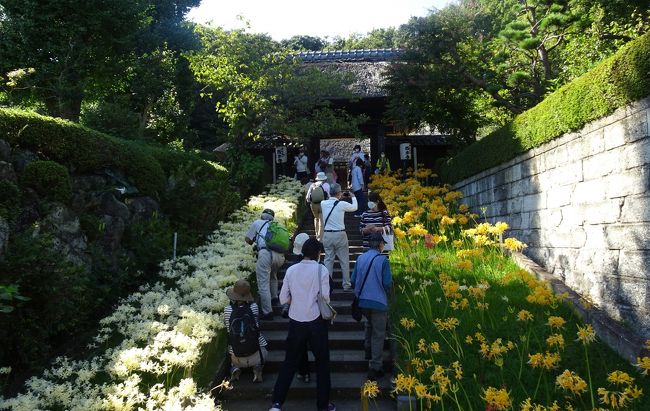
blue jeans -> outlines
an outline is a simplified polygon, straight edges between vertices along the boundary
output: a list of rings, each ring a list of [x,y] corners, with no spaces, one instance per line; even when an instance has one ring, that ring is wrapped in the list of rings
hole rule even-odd
[[[361,189],[353,192],[357,200],[358,204],[358,208],[356,212],[355,213],[356,215],[360,215],[367,210],[367,200],[364,193],[363,189]]]
[[[285,359],[280,369],[278,377],[274,387],[272,402],[282,405],[285,401],[294,376],[298,368],[300,358],[308,344],[315,358],[317,383],[317,410],[328,409],[329,397],[331,387],[328,336],[328,323],[320,317],[315,320],[308,322],[301,322],[290,319],[288,335],[286,341],[286,350]]]

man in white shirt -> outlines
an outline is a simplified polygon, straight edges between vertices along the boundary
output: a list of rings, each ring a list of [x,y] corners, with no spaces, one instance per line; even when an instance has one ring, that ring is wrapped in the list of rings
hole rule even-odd
[[[351,291],[350,271],[349,262],[349,243],[345,230],[344,217],[346,212],[353,212],[357,210],[358,206],[357,199],[348,192],[342,193],[340,184],[336,183],[331,185],[330,191],[331,197],[327,200],[321,201],[321,206],[323,222],[323,243],[325,251],[325,259],[324,263],[329,273],[333,273],[333,267],[335,259],[338,258],[341,267],[343,279],[343,289],[346,291]],[[341,197],[349,198],[351,195],[351,204],[345,201],[341,201]]]
[[[309,176],[308,157],[305,153],[305,148],[300,148],[298,155],[294,159],[294,165],[296,169],[296,176],[298,181],[302,181],[303,178]]]
[[[264,240],[269,224],[274,218],[274,211],[266,208],[262,213],[260,218],[252,223],[245,236],[246,243],[255,245],[257,249],[257,253],[256,274],[262,312],[260,316],[261,320],[273,320],[272,304],[272,300],[277,300],[278,296],[278,283],[277,274],[280,268],[284,263],[285,259],[284,255],[280,253],[267,248]]]
[[[303,260],[287,269],[280,294],[280,302],[284,304],[290,304],[289,315],[289,329],[286,341],[286,350],[285,359],[279,371],[272,395],[272,405],[269,411],[280,411],[285,401],[302,354],[309,346],[315,359],[317,372],[317,382],[316,399],[317,411],[336,411],[336,406],[329,401],[331,386],[328,335],[328,323],[321,316],[316,296],[321,293],[325,300],[329,301],[329,272],[317,262],[322,245],[316,240],[310,237],[304,244],[302,248]]]

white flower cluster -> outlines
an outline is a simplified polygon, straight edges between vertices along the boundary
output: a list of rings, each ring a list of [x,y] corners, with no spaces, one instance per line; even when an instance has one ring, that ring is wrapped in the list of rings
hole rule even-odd
[[[26,392],[10,399],[0,399],[0,409],[17,411],[59,409],[75,411],[110,410],[182,410],[203,411],[220,409],[208,393],[200,392],[191,375],[201,364],[202,356],[215,341],[217,333],[223,328],[222,313],[228,301],[224,290],[238,279],[248,277],[255,270],[255,259],[251,247],[245,244],[244,237],[249,225],[258,218],[262,208],[272,208],[278,220],[285,223],[294,217],[302,188],[299,182],[286,178],[269,187],[267,194],[251,198],[246,206],[237,211],[212,234],[206,244],[197,248],[190,255],[161,263],[160,282],[145,286],[122,301],[111,315],[101,320],[98,333],[90,346],[97,354],[82,361],[72,361],[67,358],[59,358],[41,377],[32,377],[26,384]]]

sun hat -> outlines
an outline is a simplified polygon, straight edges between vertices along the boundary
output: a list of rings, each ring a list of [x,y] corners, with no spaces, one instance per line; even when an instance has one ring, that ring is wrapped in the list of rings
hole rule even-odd
[[[299,255],[302,251],[302,247],[307,240],[309,239],[309,235],[305,233],[300,233],[295,237],[293,245],[293,254]]]
[[[243,279],[241,279],[236,281],[232,287],[226,290],[226,294],[230,300],[235,301],[241,301],[250,302],[254,300],[252,295],[250,291],[250,286],[249,282]]]
[[[317,180],[315,181],[323,181],[327,180],[327,177],[325,173],[323,172],[318,172],[315,179]]]

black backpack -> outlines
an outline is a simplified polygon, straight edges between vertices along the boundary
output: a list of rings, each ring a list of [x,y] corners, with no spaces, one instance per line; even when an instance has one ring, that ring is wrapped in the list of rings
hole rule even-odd
[[[229,319],[228,334],[228,342],[232,349],[236,357],[246,357],[260,351],[259,340],[259,336],[260,332],[253,312],[251,308],[250,304],[239,305],[235,303],[231,303],[232,312]]]

